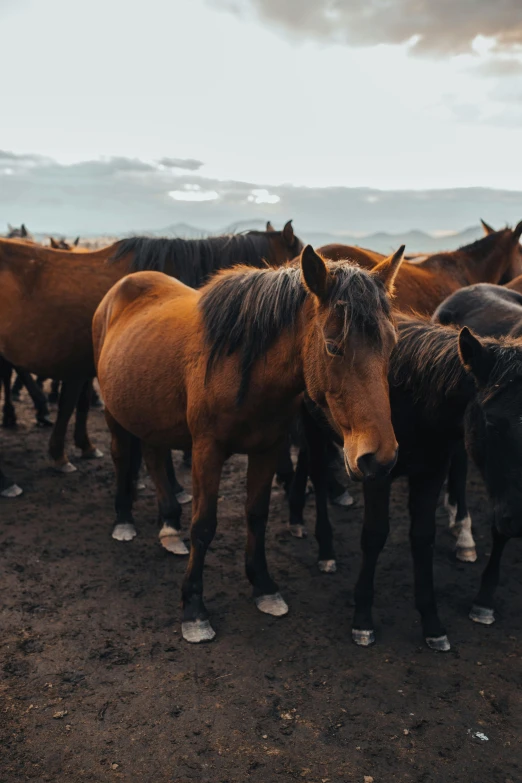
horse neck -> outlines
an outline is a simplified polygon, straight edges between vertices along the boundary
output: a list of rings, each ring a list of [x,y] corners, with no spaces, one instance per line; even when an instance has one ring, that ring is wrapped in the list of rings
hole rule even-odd
[[[511,265],[511,260],[510,253],[506,251],[505,243],[501,241],[496,243],[488,254],[483,255],[468,251],[464,259],[460,262],[460,267],[465,276],[466,284],[471,284],[483,282],[497,284]]]

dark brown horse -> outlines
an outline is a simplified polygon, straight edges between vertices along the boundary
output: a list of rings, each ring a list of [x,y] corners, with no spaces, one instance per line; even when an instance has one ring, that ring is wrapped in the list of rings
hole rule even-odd
[[[92,316],[102,298],[114,283],[129,272],[148,269],[161,271],[176,277],[191,286],[200,286],[217,270],[242,262],[254,267],[277,266],[296,256],[302,247],[289,221],[282,231],[256,232],[198,240],[135,238],[126,239],[94,252],[79,253],[56,250],[9,240],[0,240],[0,353],[15,366],[41,376],[63,380],[57,419],[50,439],[50,454],[53,466],[64,473],[75,469],[66,457],[64,446],[68,422],[78,402],[74,441],[85,458],[100,455],[88,437],[86,426],[89,404],[89,391],[85,382],[95,374],[91,332]]]
[[[7,239],[15,239],[23,241],[27,243],[33,243],[34,239],[24,224],[21,224],[20,228],[16,228],[8,224],[8,232],[6,236]]]
[[[272,480],[280,451],[305,388],[332,423],[343,442],[346,468],[354,478],[387,473],[396,461],[396,443],[390,419],[386,371],[395,336],[387,296],[403,254],[393,256],[370,273],[354,265],[326,263],[308,246],[302,253],[301,262],[278,269],[253,270],[243,266],[219,273],[199,292],[163,275],[151,272],[127,276],[107,293],[93,319],[93,335],[98,377],[112,434],[112,452],[117,474],[116,523],[112,536],[125,540],[136,535],[132,514],[133,484],[133,437],[141,440],[146,463],[158,494],[161,543],[175,553],[180,543],[180,508],[172,488],[170,450],[192,447],[193,509],[190,558],[183,586],[183,637],[193,643],[214,638],[203,599],[203,569],[205,554],[215,534],[219,482],[224,461],[234,452],[248,453],[246,570],[259,610],[277,616],[289,611],[267,569],[264,543]],[[332,541],[324,541],[323,553],[327,559]]]
[[[522,233],[522,222],[513,230],[509,228],[498,231],[494,231],[488,227],[489,233],[483,238],[456,250],[427,256],[425,260],[418,264],[404,263],[397,277],[394,305],[397,309],[405,313],[412,312],[424,315],[431,315],[439,304],[448,296],[462,287],[480,282],[505,283],[522,273],[522,248],[519,241]],[[350,258],[366,268],[371,268],[380,261],[380,255],[359,248],[343,245],[328,245],[318,249],[320,253],[330,259]],[[485,232],[487,224],[483,224]]]

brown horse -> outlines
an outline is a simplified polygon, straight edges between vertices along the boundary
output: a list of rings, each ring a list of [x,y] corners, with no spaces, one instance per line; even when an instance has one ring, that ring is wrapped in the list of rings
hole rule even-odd
[[[95,374],[92,347],[91,325],[93,315],[102,298],[115,282],[129,272],[150,269],[166,272],[192,286],[201,286],[215,270],[241,262],[255,267],[278,266],[296,256],[302,248],[302,242],[295,236],[290,220],[282,231],[254,232],[199,240],[161,239],[133,237],[93,252],[79,253],[57,250],[0,239],[0,353],[15,366],[44,377],[64,380],[57,417],[50,441],[50,454],[53,465],[64,473],[75,469],[65,456],[65,437],[69,419],[78,402],[74,441],[85,458],[100,455],[89,440],[86,425],[90,396],[85,382]]]
[[[234,452],[248,453],[246,572],[259,610],[279,617],[289,610],[268,572],[264,544],[271,485],[278,457],[305,389],[325,413],[344,443],[345,464],[351,476],[359,479],[389,472],[396,460],[396,441],[391,423],[386,372],[395,337],[387,296],[402,258],[402,249],[370,273],[352,264],[327,264],[307,245],[299,262],[279,269],[254,270],[241,266],[219,273],[199,292],[154,272],[130,275],[114,286],[101,302],[93,321],[93,338],[98,377],[112,434],[112,452],[117,474],[115,538],[126,540],[136,535],[132,515],[133,480],[132,436],[141,440],[148,469],[156,487],[159,502],[160,540],[173,552],[180,541],[180,512],[169,476],[170,450],[192,447],[193,507],[190,557],[183,585],[183,637],[191,643],[214,638],[203,601],[202,577],[205,554],[215,534],[219,482],[224,461]],[[332,540],[321,541],[320,558],[326,566],[331,554]]]
[[[471,244],[454,251],[430,255],[423,261],[417,264],[403,263],[397,277],[394,306],[405,313],[412,312],[424,315],[431,315],[439,304],[448,296],[460,288],[477,282],[506,283],[522,272],[522,248],[519,242],[522,231],[522,222],[513,230],[507,228],[500,231],[494,231],[488,226],[489,232],[486,236]],[[318,249],[324,257],[334,260],[350,258],[366,268],[372,268],[381,260],[380,255],[360,248],[337,244],[331,244]],[[483,224],[485,232],[487,224]]]

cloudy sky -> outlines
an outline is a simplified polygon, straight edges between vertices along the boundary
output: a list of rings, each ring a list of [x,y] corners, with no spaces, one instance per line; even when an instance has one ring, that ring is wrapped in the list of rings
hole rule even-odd
[[[63,226],[63,230],[142,230],[184,220],[213,228],[253,217],[301,217],[287,212],[313,197],[317,215],[315,229],[326,228],[335,198],[339,204],[339,189],[371,188],[358,194],[366,216],[346,215],[346,230],[424,228],[431,231],[465,228],[472,214],[458,208],[407,215],[411,201],[396,191],[421,191],[424,203],[432,189],[493,188],[483,216],[501,222],[518,220],[522,213],[522,191],[520,128],[522,121],[522,3],[518,0],[390,0],[183,0],[89,0],[0,0],[2,113],[0,131],[0,220],[32,222],[35,229]],[[397,204],[388,218],[375,204]]]

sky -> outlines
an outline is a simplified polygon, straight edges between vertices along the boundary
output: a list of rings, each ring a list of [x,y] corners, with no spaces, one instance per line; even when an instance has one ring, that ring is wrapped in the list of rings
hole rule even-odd
[[[73,203],[82,184],[80,164],[89,164],[89,183],[96,176],[100,193],[114,175],[134,193],[141,176],[161,191],[162,213],[144,214],[141,228],[164,219],[164,205],[172,207],[173,221],[181,204],[181,219],[198,220],[197,206],[219,202],[225,183],[246,183],[243,196],[251,213],[259,216],[281,201],[281,188],[371,188],[387,192],[463,188],[493,188],[503,192],[522,190],[520,140],[522,117],[522,3],[518,0],[365,0],[139,0],[0,0],[0,83],[1,87],[0,158],[0,218],[14,219],[23,206],[40,221],[49,219],[48,203],[63,204],[68,192]],[[96,213],[95,203],[76,220],[79,228]],[[439,230],[453,228],[442,215]],[[507,210],[504,219],[513,221],[520,217]],[[118,212],[115,230],[125,227]]]

